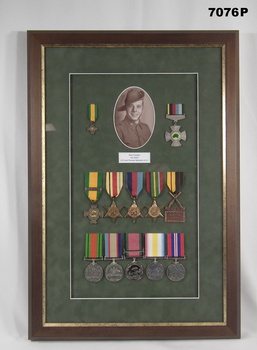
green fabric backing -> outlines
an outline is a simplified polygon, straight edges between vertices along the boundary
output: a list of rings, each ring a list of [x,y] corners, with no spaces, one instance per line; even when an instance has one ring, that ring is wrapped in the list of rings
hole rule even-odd
[[[223,258],[222,187],[222,109],[221,48],[132,48],[46,48],[46,123],[54,125],[55,131],[46,132],[46,199],[47,277],[46,288],[47,292],[46,321],[53,323],[186,322],[221,322],[223,318],[223,291],[222,262]],[[186,260],[182,262],[186,269],[186,278],[179,282],[170,282],[166,276],[160,281],[149,281],[146,276],[140,281],[129,281],[125,276],[119,283],[112,283],[104,279],[95,284],[87,282],[83,275],[84,269],[89,262],[83,261],[84,251],[84,234],[90,232],[184,232],[185,239]],[[99,219],[97,226],[90,224],[88,219],[83,217],[83,211],[88,210],[90,203],[84,193],[84,171],[183,171],[185,180],[179,199],[186,208],[186,222],[167,224],[159,217],[154,224],[150,218],[139,218],[135,224],[128,218],[119,219],[113,224],[110,218]],[[153,101],[155,112],[155,127],[152,137],[145,146],[135,151],[151,153],[151,164],[118,164],[118,152],[132,152],[118,140],[113,124],[113,112],[115,103],[120,93],[129,86],[139,86],[147,92]],[[186,118],[178,123],[187,133],[187,142],[182,141],[182,147],[174,148],[164,138],[165,131],[169,131],[172,122],[165,118],[167,103],[183,103]],[[96,123],[99,130],[94,136],[85,131],[89,124],[87,117],[87,103],[98,103],[99,117]],[[120,206],[129,207],[132,199],[124,186],[116,202]],[[156,202],[161,206],[167,206],[171,198],[166,187]],[[138,199],[138,206],[151,206],[151,199],[144,189]],[[105,191],[98,203],[101,211],[112,203]],[[71,174],[71,195],[69,204],[69,174]],[[99,265],[104,267],[111,262],[103,261]],[[129,261],[118,262],[125,268]],[[152,260],[142,260],[145,267]],[[197,96],[197,76],[198,72],[199,92]],[[167,266],[171,261],[164,260],[163,265]],[[197,118],[197,105],[199,109],[199,122]]]

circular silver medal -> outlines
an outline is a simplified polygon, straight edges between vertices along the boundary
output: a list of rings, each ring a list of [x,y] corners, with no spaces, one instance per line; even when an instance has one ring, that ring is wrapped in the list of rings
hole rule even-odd
[[[170,264],[167,268],[167,269],[166,273],[168,278],[172,281],[181,281],[185,276],[185,269],[183,265],[179,263],[175,262],[176,263]]]
[[[103,275],[103,270],[101,266],[94,262],[92,262],[85,268],[84,273],[85,278],[90,282],[98,282],[102,279]]]
[[[126,277],[130,280],[141,280],[143,276],[143,266],[137,262],[135,261],[134,261],[127,265],[126,270]]]
[[[123,276],[123,270],[122,266],[121,266],[115,262],[110,263],[105,269],[105,276],[108,281],[113,282],[117,282],[121,280]]]
[[[146,268],[146,273],[147,277],[151,280],[159,280],[163,278],[165,271],[164,266],[160,263],[156,261],[153,261],[155,262],[149,264]]]

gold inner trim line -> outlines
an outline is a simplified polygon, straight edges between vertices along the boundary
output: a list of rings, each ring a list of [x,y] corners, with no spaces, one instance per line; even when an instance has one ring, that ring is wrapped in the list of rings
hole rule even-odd
[[[226,326],[227,322],[227,291],[226,287],[227,279],[226,250],[227,252],[226,241],[226,146],[226,83],[226,68],[225,64],[226,54],[226,49],[225,44],[151,44],[126,45],[122,44],[98,44],[94,45],[78,44],[74,45],[70,44],[65,45],[61,44],[45,44],[41,46],[41,105],[42,139],[42,323],[44,327],[116,327],[130,327],[137,326],[141,327],[154,326],[195,326]],[[168,48],[176,48],[180,47],[191,48],[222,48],[222,141],[223,153],[222,157],[223,182],[223,322],[211,322],[159,323],[47,323],[46,320],[46,239],[46,156],[45,152],[46,138],[45,128],[46,116],[45,99],[46,97],[45,92],[46,88],[45,81],[45,49],[50,47],[67,48],[91,48],[100,47],[104,48],[131,47],[144,47],[155,48],[159,47]]]
[[[57,44],[45,44],[44,47],[47,48],[221,48],[225,45],[221,44],[122,44],[124,43],[116,44],[88,44],[84,43],[80,44],[61,44],[55,43]]]
[[[154,326],[163,327],[171,326],[174,327],[182,327],[195,326],[193,327],[200,326],[225,326],[227,325],[223,322],[184,322],[186,323],[180,322],[176,322],[172,323],[46,323],[45,322],[44,327],[94,327],[156,327]]]
[[[227,199],[226,196],[226,155],[226,122],[227,118],[226,113],[226,67],[225,63],[226,55],[226,48],[223,44],[222,51],[222,174],[223,176],[222,181],[223,189],[222,187],[223,209],[223,321],[227,324],[227,287],[226,289],[227,283],[227,262],[226,258],[227,254],[226,238],[227,234],[226,229],[227,225],[226,210],[227,209],[226,204]]]
[[[45,98],[45,49],[43,45],[41,45],[41,97],[42,95],[41,102],[41,109],[42,145],[42,301],[43,305],[42,306],[43,310],[42,315],[42,319],[43,325],[46,321],[46,147],[45,149],[46,143],[45,123],[46,119]]]

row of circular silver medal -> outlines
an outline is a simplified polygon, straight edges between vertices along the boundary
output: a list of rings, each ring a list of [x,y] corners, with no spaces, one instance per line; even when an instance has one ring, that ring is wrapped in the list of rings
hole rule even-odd
[[[99,282],[103,277],[105,271],[105,277],[108,281],[113,282],[117,282],[121,280],[124,275],[124,271],[122,266],[117,263],[114,258],[111,264],[107,265],[104,272],[102,267],[98,264],[93,259],[91,263],[85,268],[84,273],[85,278],[90,282]],[[146,275],[149,280],[157,281],[162,279],[165,274],[165,267],[155,258],[153,262],[146,266]],[[185,269],[183,265],[177,261],[175,257],[175,261],[166,268],[166,275],[168,279],[175,282],[180,281],[185,278]],[[135,258],[133,261],[127,265],[125,271],[126,277],[130,280],[138,281],[142,279],[144,274],[144,269],[143,265],[137,262]]]

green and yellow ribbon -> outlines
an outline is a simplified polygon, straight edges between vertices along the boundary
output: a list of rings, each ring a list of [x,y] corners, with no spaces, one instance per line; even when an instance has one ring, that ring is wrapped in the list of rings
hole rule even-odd
[[[86,172],[85,175],[85,192],[86,196],[90,199],[91,202],[95,202],[98,201],[102,193],[103,185],[103,174],[100,172]]]
[[[103,234],[99,233],[86,233],[85,236],[85,251],[84,258],[87,259],[101,259],[103,256]]]
[[[163,173],[161,172],[146,172],[145,175],[145,185],[146,191],[150,194],[152,198],[155,198],[159,196],[163,189]]]
[[[87,112],[88,119],[91,121],[89,122],[95,122],[97,120],[98,116],[98,108],[97,104],[88,104],[87,109],[88,114]]]

